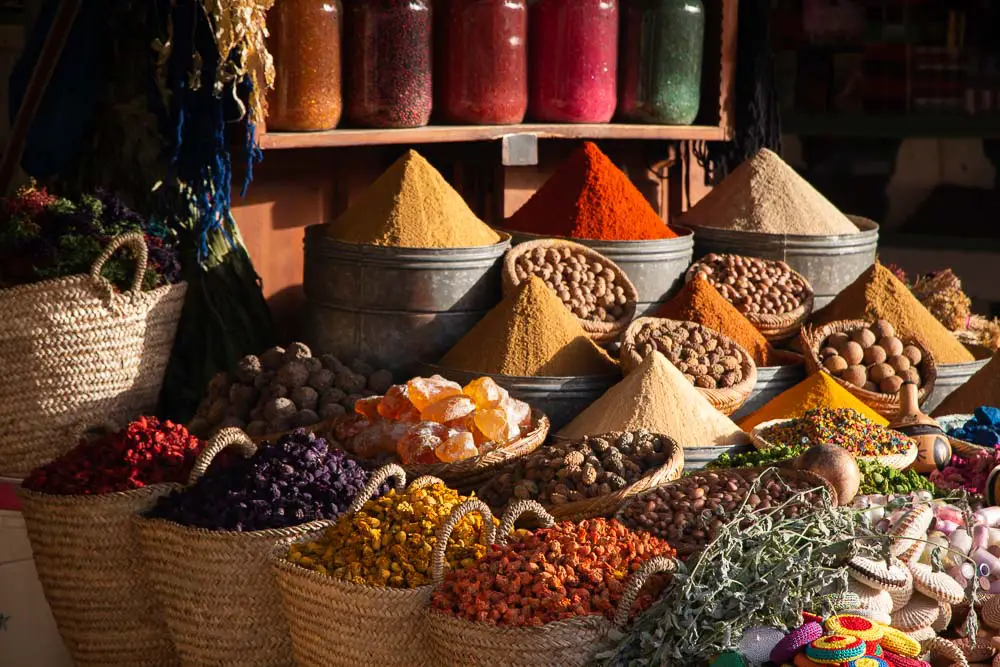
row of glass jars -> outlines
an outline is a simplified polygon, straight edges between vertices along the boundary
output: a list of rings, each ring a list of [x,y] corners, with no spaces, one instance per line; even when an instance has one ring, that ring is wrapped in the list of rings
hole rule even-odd
[[[295,0],[278,0],[268,14],[269,46],[275,60],[276,86],[269,99],[268,129],[280,131],[315,131],[335,128],[342,118],[352,126],[379,128],[419,127],[428,124],[433,109],[443,122],[462,124],[517,124],[529,116],[533,121],[561,123],[607,123],[616,115],[627,121],[660,124],[691,124],[698,113],[704,33],[703,0],[432,0],[413,0],[342,0]]]

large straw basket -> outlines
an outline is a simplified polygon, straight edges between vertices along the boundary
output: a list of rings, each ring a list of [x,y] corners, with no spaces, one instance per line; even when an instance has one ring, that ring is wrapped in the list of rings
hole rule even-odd
[[[896,454],[869,456],[855,456],[855,458],[877,462],[883,465],[900,470],[904,470],[914,463],[920,450],[915,441],[909,450]],[[750,431],[749,435],[752,443],[759,450],[766,450],[775,446],[766,439],[766,431],[773,426],[792,421],[792,419],[776,419],[760,423]]]
[[[900,407],[900,395],[869,391],[845,381],[829,373],[823,366],[819,356],[823,343],[834,333],[848,333],[869,325],[865,320],[839,320],[816,328],[804,327],[801,334],[801,346],[805,354],[805,361],[809,374],[819,371],[826,372],[839,384],[857,398],[884,417],[891,420],[898,415]],[[937,376],[936,365],[932,354],[922,342],[906,340],[905,345],[914,345],[921,351],[922,359],[918,367],[922,381],[918,394],[918,403],[923,402],[932,390]]]
[[[184,302],[186,283],[167,285],[145,292],[141,288],[147,265],[147,250],[142,233],[131,233],[114,238],[94,264],[89,275],[79,275],[0,290],[0,370],[0,474],[19,478],[72,448],[87,428],[106,421],[122,424],[155,408]],[[131,250],[136,260],[136,270],[131,289],[121,294],[100,273],[106,261],[122,246]]]
[[[379,665],[389,667],[434,667],[422,615],[429,602],[433,588],[432,584],[411,589],[368,586],[341,581],[298,566],[285,557],[291,543],[315,540],[334,523],[330,522],[310,534],[282,542],[273,552],[272,561],[290,630],[295,662],[300,667],[354,667],[358,665]],[[478,499],[470,499],[457,506],[438,532],[431,558],[432,567],[442,567],[450,535],[459,522],[470,512],[479,512],[484,520],[484,539],[491,545],[496,535],[492,512]],[[400,466],[389,464],[375,473],[364,491],[359,494],[347,514],[356,513],[389,477],[396,477],[398,487],[405,484],[406,474]],[[411,487],[441,483],[435,477],[422,477],[411,482]]]
[[[280,606],[280,598],[268,561],[269,553],[279,541],[308,533],[324,525],[320,520],[292,527],[249,532],[215,531],[181,525],[167,520],[136,517],[134,521],[146,566],[146,573],[183,666],[224,667],[290,667],[294,664],[287,627]],[[256,450],[254,443],[239,429],[227,428],[205,452],[192,472],[189,483],[193,484],[204,474],[212,460],[227,447],[236,447],[244,457],[252,456]]]
[[[591,615],[550,623],[539,627],[508,627],[473,622],[433,609],[426,611],[425,618],[431,641],[435,667],[585,667],[597,652],[608,645],[610,636],[617,630],[623,629],[628,622],[631,610],[643,586],[652,575],[676,571],[676,562],[668,558],[654,556],[629,577],[613,623],[603,616]],[[541,506],[532,501],[520,501],[511,505],[501,522],[498,541],[505,541],[511,527],[522,512],[531,512],[544,526],[552,525],[553,521]]]
[[[812,312],[814,303],[814,291],[808,280],[801,274],[788,267],[789,271],[802,280],[805,286],[805,295],[798,307],[786,313],[779,314],[744,312],[743,314],[769,342],[780,342],[795,337],[799,332],[803,324]],[[689,282],[698,274],[701,267],[701,260],[690,266],[685,276],[685,281]],[[761,260],[784,264],[780,260]]]
[[[647,329],[677,329],[684,325],[695,325],[695,329],[732,345],[737,352],[743,377],[741,382],[731,387],[710,389],[697,387],[698,391],[718,410],[726,415],[731,415],[743,405],[752,393],[757,381],[757,368],[752,358],[748,352],[729,338],[714,330],[697,324],[662,318],[646,317],[636,319],[628,328],[624,334],[620,357],[623,373],[628,374],[641,364],[644,358],[637,347],[636,338]]]
[[[616,341],[635,315],[638,301],[638,292],[624,271],[615,263],[603,255],[581,244],[566,240],[552,239],[540,239],[517,244],[506,253],[503,264],[503,288],[505,297],[521,283],[516,274],[517,262],[526,255],[530,255],[539,251],[543,252],[551,249],[560,252],[564,256],[571,254],[586,260],[592,265],[597,263],[614,274],[614,284],[623,287],[626,299],[622,315],[613,322],[595,319],[577,318],[581,325],[593,341],[604,344]],[[533,272],[541,277],[539,268]]]

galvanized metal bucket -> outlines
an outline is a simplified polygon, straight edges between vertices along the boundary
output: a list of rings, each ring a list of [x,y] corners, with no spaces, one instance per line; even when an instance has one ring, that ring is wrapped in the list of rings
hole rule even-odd
[[[551,423],[551,433],[555,433],[601,396],[612,386],[621,380],[621,376],[525,377],[475,373],[434,364],[422,363],[417,366],[416,371],[419,375],[439,374],[446,378],[464,385],[477,377],[490,376],[514,397],[527,403],[547,415]]]
[[[848,216],[861,230],[856,234],[827,236],[783,235],[740,231],[699,226],[695,228],[695,259],[710,253],[732,253],[769,259],[783,260],[793,269],[805,276],[814,289],[814,312],[823,307],[874,263],[876,256],[879,225],[870,220],[854,216]]]
[[[406,375],[419,360],[438,359],[475,325],[501,298],[500,259],[510,246],[510,236],[502,235],[502,242],[490,246],[454,249],[423,249],[386,247],[345,243],[327,237],[323,225],[314,225],[306,229],[304,283],[306,300],[304,337],[307,343],[322,351],[347,359],[360,358],[377,366]]]
[[[724,446],[683,447],[684,461],[684,472],[686,473],[698,470],[704,468],[710,463],[715,460],[724,453],[734,454],[750,452],[755,448],[751,445],[739,445],[730,447]]]
[[[974,362],[951,364],[937,364],[936,369],[937,376],[932,390],[921,405],[921,409],[925,414],[930,414],[953,392],[966,382],[973,375],[988,363],[993,353],[985,348],[971,346],[967,346],[976,358]]]
[[[626,274],[638,292],[636,317],[654,314],[659,307],[679,290],[683,284],[685,272],[692,262],[696,237],[690,229],[671,226],[677,237],[668,239],[629,241],[611,241],[580,239],[570,239],[600,253],[618,265]],[[514,244],[548,237],[519,232],[510,232]]]
[[[730,417],[733,421],[737,422],[756,411],[777,396],[806,378],[806,370],[804,364],[794,364],[785,366],[757,367],[757,380],[753,390],[746,402]]]

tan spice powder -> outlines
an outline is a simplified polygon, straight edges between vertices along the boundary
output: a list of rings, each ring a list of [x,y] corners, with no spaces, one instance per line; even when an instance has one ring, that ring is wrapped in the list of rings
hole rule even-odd
[[[494,230],[477,218],[462,198],[447,182],[437,170],[415,151],[410,150],[372,184],[345,213],[327,227],[329,236],[343,242],[382,246],[414,248],[461,248],[487,246],[499,243],[501,238]]]
[[[607,375],[619,372],[617,363],[590,339],[577,320],[552,290],[538,277],[532,276],[494,308],[445,355],[441,362],[445,366],[478,373],[499,374],[527,377],[536,376],[566,376]]]
[[[840,235],[858,233],[858,227],[776,154],[763,148],[757,155],[742,164],[684,215],[679,224],[687,226],[702,226],[762,233],[798,235]]]
[[[885,319],[895,327],[897,336],[905,340],[919,339],[933,355],[936,363],[943,364],[966,363],[974,361],[974,356],[914,297],[909,289],[888,269],[877,262],[812,317],[811,321],[818,325],[838,320],[859,319],[870,321]]]
[[[1000,355],[994,355],[991,360],[956,390],[947,396],[943,402],[933,411],[933,416],[941,416],[955,414],[972,414],[976,408],[983,406],[1000,406]]]
[[[627,431],[641,429],[670,436],[683,447],[747,444],[748,436],[730,419],[715,409],[683,375],[657,350],[646,357],[641,365],[621,382],[612,387],[559,432],[560,437],[574,438],[616,431]]]

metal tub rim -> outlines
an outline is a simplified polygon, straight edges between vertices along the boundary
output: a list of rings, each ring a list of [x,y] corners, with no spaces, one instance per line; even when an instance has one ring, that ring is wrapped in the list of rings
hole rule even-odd
[[[756,246],[779,247],[792,251],[799,255],[807,255],[810,250],[816,251],[815,254],[827,256],[834,255],[855,254],[857,250],[866,248],[877,242],[880,227],[876,222],[862,217],[850,215],[846,216],[859,228],[859,233],[836,235],[812,235],[778,234],[727,229],[692,225],[696,239],[700,237],[709,240],[718,241],[728,245],[747,245],[750,250]]]
[[[545,390],[550,390],[553,385],[559,385],[559,389],[565,391],[588,388],[606,383],[610,386],[619,382],[623,377],[619,374],[591,375],[559,376],[519,376],[477,372],[430,362],[418,362],[417,368],[434,372],[446,377],[445,373],[449,371],[457,373],[479,377],[502,378],[507,381],[528,387],[537,383],[540,388],[545,384]]]
[[[525,241],[548,239],[566,240],[584,245],[604,254],[608,251],[615,252],[625,252],[636,255],[650,255],[661,256],[682,255],[694,245],[695,233],[691,228],[677,225],[669,225],[670,229],[677,233],[677,237],[662,239],[628,240],[617,240],[585,239],[552,235],[537,234],[497,228],[497,232],[511,237],[514,244]]]
[[[415,264],[414,268],[429,267],[440,265],[445,269],[457,269],[476,268],[486,264],[491,264],[509,249],[511,242],[510,234],[499,232],[501,239],[497,244],[464,248],[416,248],[349,243],[326,237],[323,233],[324,224],[316,224],[306,228],[304,242],[305,254],[327,259],[335,258],[348,259],[363,257],[366,264],[371,265],[385,264],[397,269],[406,268],[405,263]]]

